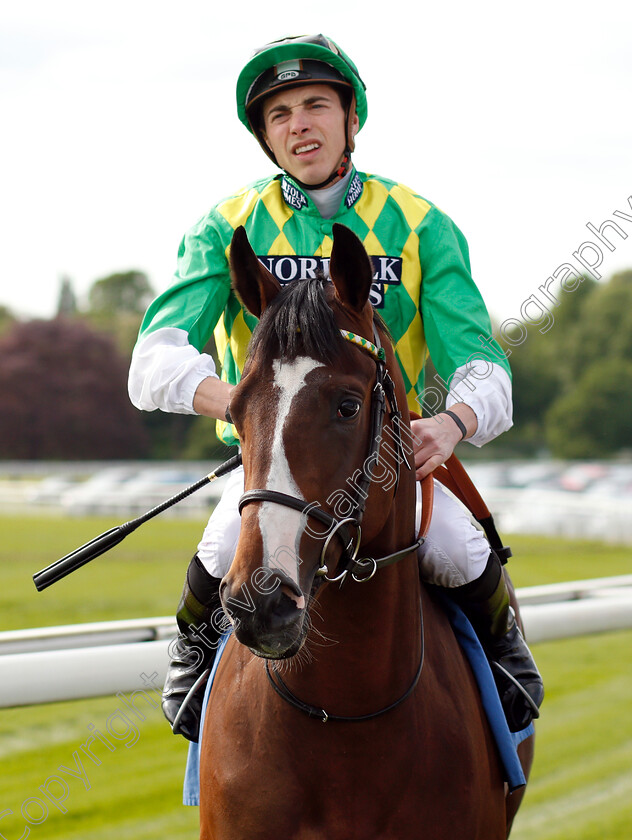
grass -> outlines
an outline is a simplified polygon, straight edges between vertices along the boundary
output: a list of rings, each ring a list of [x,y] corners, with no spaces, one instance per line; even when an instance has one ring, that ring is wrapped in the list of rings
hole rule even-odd
[[[629,713],[632,688],[632,631],[544,643],[534,646],[533,650],[544,678],[547,693],[537,728],[536,758],[526,797],[515,824],[512,840],[628,840],[632,835],[632,717]]]
[[[7,838],[21,837],[26,824],[20,810],[25,806],[33,840],[154,840],[157,836],[178,840],[197,837],[197,809],[183,808],[180,795],[186,743],[170,734],[159,709],[146,707],[143,720],[131,718],[124,739],[109,738],[113,750],[97,739],[91,746],[98,764],[80,748],[96,730],[103,733],[122,707],[116,696],[4,710],[0,717],[0,833]],[[632,837],[632,652],[632,631],[535,645],[534,652],[545,679],[547,694],[538,728],[536,760],[525,801],[516,822],[512,840],[624,840]],[[144,526],[110,552],[39,594],[31,581],[33,573],[115,523],[101,519],[62,520],[26,517],[0,520],[0,629],[172,614],[180,594],[184,572],[201,532],[202,523],[163,519]],[[516,536],[509,541],[515,553],[510,570],[517,586],[630,573],[632,569],[629,549],[586,542]],[[63,800],[58,809],[44,796],[44,789]],[[49,802],[46,815],[38,802]],[[75,772],[74,776],[59,769],[61,765]]]
[[[202,533],[203,523],[198,520],[156,519],[130,535],[116,547],[40,593],[36,591],[32,579],[33,574],[119,522],[101,518],[36,518],[26,517],[0,518],[2,541],[0,549],[0,630],[172,614],[177,605],[187,567]]]
[[[170,734],[159,709],[147,710],[145,722],[128,715],[136,729],[117,725],[116,731],[129,734],[125,740],[115,741],[109,734],[105,724],[114,721],[118,711],[126,709],[116,697],[109,697],[3,711],[0,726],[0,758],[2,765],[0,810],[7,808],[13,811],[0,824],[3,837],[20,838],[26,823],[21,811],[25,805],[30,819],[44,818],[42,824],[31,827],[32,837],[65,840],[124,840],[154,840],[157,836],[183,840],[197,836],[198,810],[181,806],[182,775],[186,756],[184,742]],[[94,727],[107,738],[114,750],[97,740],[89,745],[94,761],[80,748],[94,731]],[[57,808],[44,794],[45,790],[61,800]],[[33,798],[48,804],[46,814]],[[59,767],[75,772],[74,777]]]

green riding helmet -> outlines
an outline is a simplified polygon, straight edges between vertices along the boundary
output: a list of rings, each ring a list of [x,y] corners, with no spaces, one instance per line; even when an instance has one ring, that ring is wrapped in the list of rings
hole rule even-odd
[[[348,166],[348,158],[354,147],[351,126],[354,115],[358,116],[360,129],[365,124],[367,113],[366,88],[354,64],[342,50],[331,40],[320,34],[313,36],[292,37],[270,43],[257,50],[240,74],[237,84],[237,106],[239,119],[257,139],[267,155],[277,165],[277,161],[263,138],[260,108],[266,97],[294,86],[323,83],[332,85],[347,92],[345,159]],[[338,167],[327,180],[319,185],[312,185],[311,189],[326,185],[341,172]]]

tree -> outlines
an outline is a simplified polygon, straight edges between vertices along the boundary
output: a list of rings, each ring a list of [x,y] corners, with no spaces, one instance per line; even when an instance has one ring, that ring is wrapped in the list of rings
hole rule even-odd
[[[525,455],[539,453],[544,448],[544,419],[546,412],[559,393],[559,371],[555,363],[555,347],[548,334],[530,332],[526,340],[523,344],[513,348],[509,359],[512,373],[513,393],[513,428],[496,442],[491,444],[496,450],[515,455]],[[486,455],[490,451],[489,447],[485,447]]]
[[[57,311],[57,316],[70,317],[77,315],[77,301],[70,278],[63,276],[61,280],[60,292],[58,300]]]
[[[154,295],[146,274],[137,270],[131,270],[126,272],[113,274],[96,281],[92,286],[89,293],[89,307],[91,312],[111,315],[114,314],[129,313],[142,316]]]
[[[513,447],[514,451],[538,452],[546,445],[555,457],[586,457],[613,452],[630,444],[630,434],[625,434],[620,410],[629,400],[623,378],[618,384],[611,377],[618,361],[632,361],[632,271],[616,275],[608,283],[599,283],[586,277],[572,293],[560,295],[558,305],[549,307],[555,323],[543,334],[535,325],[530,325],[524,341],[511,349],[510,361],[513,373],[514,428],[491,447],[499,450]],[[585,406],[592,399],[597,410],[605,412],[609,404],[612,422],[604,417],[597,425],[585,413]],[[605,377],[598,383],[600,369]]]
[[[14,459],[103,459],[141,457],[147,452],[147,440],[139,414],[131,405],[127,396],[127,366],[110,339],[91,330],[83,323],[60,318],[52,321],[32,321],[17,325],[0,340],[0,457]]]
[[[546,434],[553,454],[563,458],[589,458],[609,456],[621,450],[632,448],[632,422],[629,409],[629,396],[632,391],[632,360],[609,358],[594,362],[582,375],[572,388],[553,404],[546,417]]]
[[[147,276],[143,272],[132,270],[127,272],[113,274],[96,281],[90,289],[88,298],[89,308],[85,314],[86,319],[92,327],[112,337],[121,353],[129,360],[136,340],[144,312],[154,295]]]
[[[566,333],[566,341],[563,347],[565,366],[569,378],[577,380],[594,361],[612,358],[632,360],[632,270],[614,275],[607,283],[595,284],[590,295],[583,299],[574,324],[569,324]]]
[[[10,329],[11,329],[16,322],[16,318],[9,308],[3,305],[0,305],[0,335],[5,334]]]

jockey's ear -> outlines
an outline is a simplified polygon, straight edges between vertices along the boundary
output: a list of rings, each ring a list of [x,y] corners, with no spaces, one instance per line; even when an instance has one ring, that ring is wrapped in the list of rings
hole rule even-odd
[[[235,231],[232,238],[230,253],[230,268],[233,287],[248,310],[258,318],[266,307],[279,292],[281,287],[277,279],[259,261],[250,244],[244,227],[240,226]]]
[[[336,290],[336,295],[342,303],[359,312],[363,309],[368,300],[373,277],[373,271],[370,259],[360,239],[346,226],[339,224],[333,224],[333,245],[330,263],[330,276]]]

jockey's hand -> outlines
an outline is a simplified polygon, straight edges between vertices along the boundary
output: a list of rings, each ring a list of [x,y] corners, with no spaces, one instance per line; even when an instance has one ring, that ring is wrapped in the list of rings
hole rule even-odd
[[[449,458],[457,444],[463,439],[461,430],[454,420],[449,415],[441,413],[434,416],[415,420],[411,420],[411,428],[414,438],[416,476],[419,481],[424,478]],[[476,416],[471,408],[463,403],[451,406],[450,410],[459,416],[466,428],[466,438],[474,434],[478,425]]]

